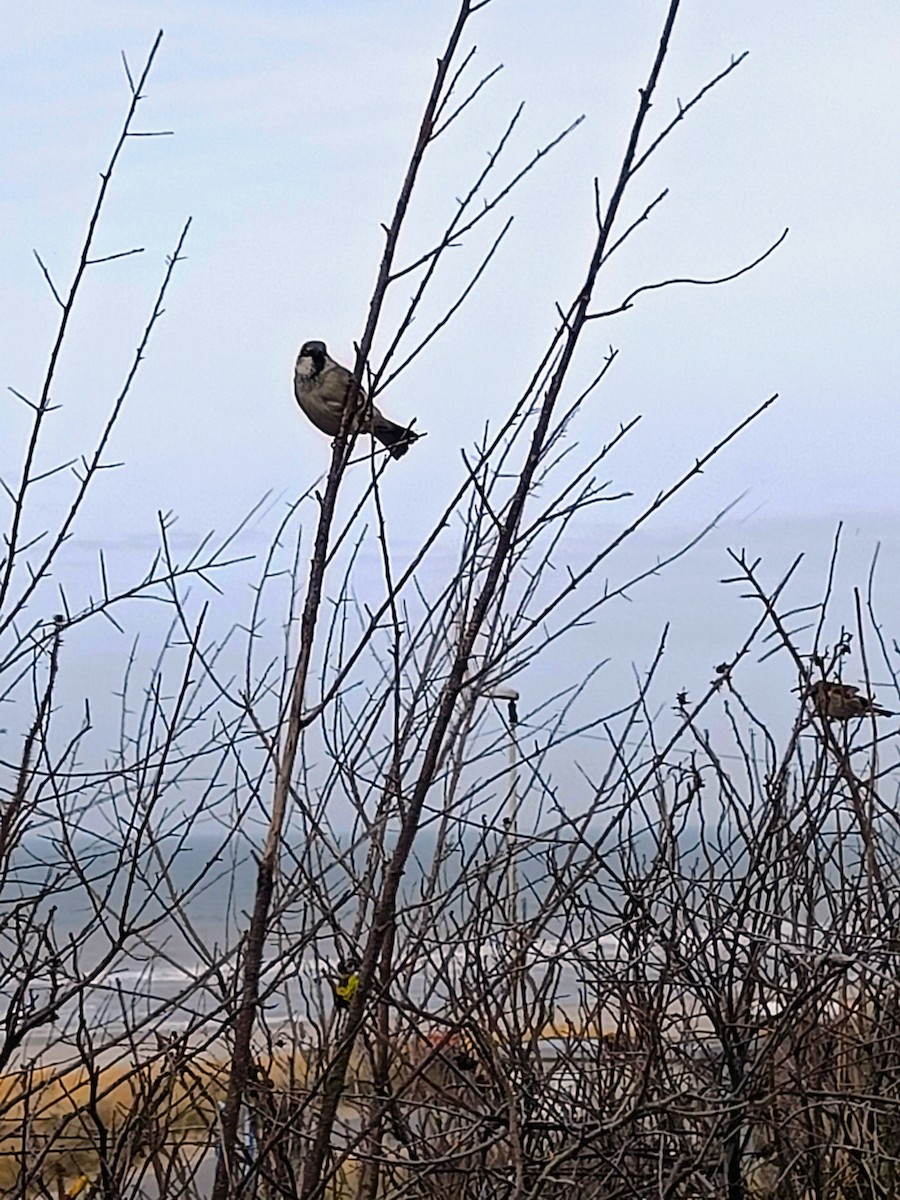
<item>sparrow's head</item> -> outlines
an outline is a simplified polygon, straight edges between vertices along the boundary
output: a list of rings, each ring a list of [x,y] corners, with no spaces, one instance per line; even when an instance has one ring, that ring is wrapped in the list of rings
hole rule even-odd
[[[314,377],[321,373],[325,365],[327,355],[326,344],[321,341],[316,340],[303,343],[298,356],[296,368],[297,374],[305,378]]]

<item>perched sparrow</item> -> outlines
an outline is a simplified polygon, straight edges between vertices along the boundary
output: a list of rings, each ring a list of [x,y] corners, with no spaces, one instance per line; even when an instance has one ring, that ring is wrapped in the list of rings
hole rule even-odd
[[[858,687],[837,682],[820,680],[813,685],[810,693],[817,713],[832,719],[844,721],[870,714],[885,716],[897,715],[877,705],[871,697],[860,695]]]
[[[388,449],[393,457],[398,458],[405,454],[410,444],[418,438],[418,434],[391,421],[369,402],[363,390],[354,383],[352,373],[329,357],[324,341],[308,341],[302,346],[295,366],[295,394],[300,407],[315,426],[328,435],[336,437],[339,432],[344,405],[351,397],[356,413],[357,428],[370,433]]]

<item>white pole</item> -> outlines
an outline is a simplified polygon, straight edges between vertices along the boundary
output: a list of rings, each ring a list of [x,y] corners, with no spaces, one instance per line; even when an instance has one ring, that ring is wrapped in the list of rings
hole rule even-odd
[[[518,916],[517,894],[518,890],[517,865],[517,851],[518,829],[517,815],[518,803],[518,758],[515,726],[511,725],[509,733],[508,754],[508,764],[509,780],[507,836],[509,853],[508,866],[508,895],[511,926],[515,926]]]
[[[512,688],[496,687],[481,693],[485,698],[508,701],[509,705],[508,775],[507,816],[505,821],[508,857],[507,880],[507,890],[508,916],[511,927],[515,926],[518,916],[517,894],[518,890],[517,857],[517,846],[518,824],[517,818],[518,800],[518,752],[516,734],[516,728],[518,720],[516,705],[520,697],[518,691]]]

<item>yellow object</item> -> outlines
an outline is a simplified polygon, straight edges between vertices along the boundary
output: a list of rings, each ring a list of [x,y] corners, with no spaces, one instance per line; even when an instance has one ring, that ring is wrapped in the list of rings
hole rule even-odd
[[[91,1181],[87,1175],[81,1175],[67,1190],[65,1194],[67,1200],[74,1200],[78,1196],[90,1185]]]
[[[358,989],[359,983],[359,975],[357,971],[352,971],[342,975],[331,984],[337,1001],[343,1005],[349,1005]]]

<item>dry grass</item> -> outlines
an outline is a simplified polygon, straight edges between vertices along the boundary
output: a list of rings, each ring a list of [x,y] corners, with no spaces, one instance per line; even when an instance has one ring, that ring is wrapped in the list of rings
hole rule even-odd
[[[0,1079],[0,1188],[7,1190],[26,1174],[57,1188],[60,1177],[68,1188],[83,1174],[92,1177],[98,1172],[99,1148],[103,1142],[133,1159],[146,1155],[148,1148],[162,1138],[183,1146],[205,1142],[214,1119],[215,1106],[222,1093],[220,1063],[192,1062],[189,1070],[177,1070],[164,1060],[149,1064],[135,1064],[120,1060],[99,1065],[93,1073],[81,1066],[65,1071],[48,1067],[20,1071]]]
[[[192,1160],[212,1149],[217,1109],[225,1094],[227,1063],[218,1057],[199,1057],[174,1063],[163,1057],[139,1064],[118,1058],[101,1064],[92,1072],[83,1066],[67,1069],[47,1066],[14,1072],[0,1079],[0,1193],[14,1189],[40,1194],[44,1188],[56,1195],[76,1189],[81,1177],[97,1178],[104,1136],[107,1162],[116,1155],[122,1168],[135,1169],[158,1149]],[[276,1095],[306,1093],[313,1081],[316,1065],[308,1056],[297,1052],[258,1060],[259,1071]],[[362,1062],[355,1060],[350,1090],[367,1089]],[[358,1172],[350,1165],[333,1193],[336,1197],[345,1193]]]

